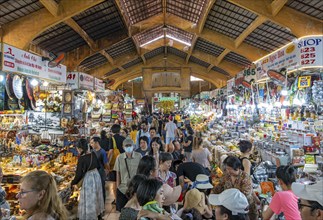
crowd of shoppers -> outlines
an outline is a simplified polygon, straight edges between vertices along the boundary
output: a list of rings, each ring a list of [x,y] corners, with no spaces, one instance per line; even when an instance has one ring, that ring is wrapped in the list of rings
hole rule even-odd
[[[149,120],[145,117],[137,124],[132,124],[130,130],[117,124],[112,125],[109,131],[102,130],[99,137],[95,135],[86,139],[80,139],[75,146],[79,154],[75,175],[71,183],[71,188],[80,188],[80,195],[78,207],[77,218],[81,220],[96,219],[102,219],[105,213],[106,181],[112,182],[115,186],[110,193],[115,196],[115,204],[121,220],[150,219],[164,220],[169,219],[187,219],[191,220],[210,219],[247,220],[270,219],[275,215],[283,214],[286,220],[317,220],[323,218],[323,197],[322,192],[323,182],[319,182],[313,185],[303,185],[296,182],[296,170],[291,166],[281,166],[277,168],[276,174],[281,191],[275,193],[268,208],[259,217],[257,207],[259,201],[254,191],[251,176],[253,172],[253,165],[249,159],[253,149],[252,143],[245,140],[239,141],[240,157],[232,156],[227,156],[221,165],[224,174],[220,179],[218,184],[214,186],[210,178],[211,164],[215,159],[209,149],[210,143],[204,140],[201,135],[192,128],[188,117],[184,116],[178,122],[178,115],[172,115],[163,117],[155,115]],[[57,194],[56,184],[52,176],[44,171],[33,171],[22,178],[20,190],[17,196],[21,209],[25,209],[27,220],[45,219],[49,220],[68,219],[68,213]],[[5,200],[5,191],[0,187],[0,204],[2,209],[9,209],[9,205]],[[0,167],[0,181],[2,178],[2,171]]]

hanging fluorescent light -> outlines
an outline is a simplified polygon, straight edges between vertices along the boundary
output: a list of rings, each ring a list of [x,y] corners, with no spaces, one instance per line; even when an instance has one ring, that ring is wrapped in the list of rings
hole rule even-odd
[[[161,36],[159,36],[139,46],[141,47],[145,46],[160,39],[164,37],[162,34]]]
[[[166,35],[166,37],[167,37],[181,43],[186,45],[190,47],[192,45],[190,43],[183,41],[177,38],[173,37],[169,35]]]
[[[36,79],[32,79],[31,82],[30,82],[32,86],[37,86],[38,85],[38,81]]]
[[[4,79],[4,76],[2,75],[0,75],[0,81],[1,83]]]

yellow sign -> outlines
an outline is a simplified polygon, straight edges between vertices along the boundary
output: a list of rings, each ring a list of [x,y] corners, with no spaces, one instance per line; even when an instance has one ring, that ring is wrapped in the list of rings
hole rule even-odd
[[[299,76],[298,84],[298,88],[305,88],[310,87],[311,83],[311,76],[301,76],[300,78]]]

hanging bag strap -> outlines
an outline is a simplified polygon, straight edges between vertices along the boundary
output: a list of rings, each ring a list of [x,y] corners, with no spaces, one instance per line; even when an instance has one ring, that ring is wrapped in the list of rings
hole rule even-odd
[[[128,175],[129,179],[131,179],[129,170],[127,162],[127,158],[125,158],[125,162]]]
[[[91,161],[89,166],[86,172],[88,172],[89,171],[92,164],[92,158],[93,156],[91,151]]]

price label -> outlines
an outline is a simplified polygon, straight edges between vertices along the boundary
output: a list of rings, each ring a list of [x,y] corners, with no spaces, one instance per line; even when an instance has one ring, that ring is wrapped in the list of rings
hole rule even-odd
[[[301,76],[300,78],[299,76],[298,84],[298,88],[305,88],[310,87],[311,83],[311,76]]]

